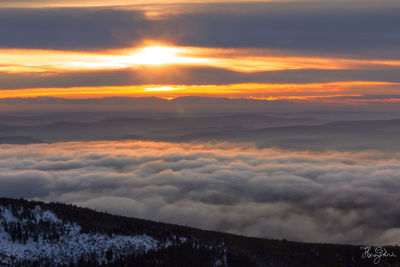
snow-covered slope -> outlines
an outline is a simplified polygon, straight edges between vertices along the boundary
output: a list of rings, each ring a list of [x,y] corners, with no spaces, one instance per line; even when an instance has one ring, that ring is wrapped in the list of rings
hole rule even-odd
[[[74,267],[97,266],[112,267],[116,266],[165,267],[198,267],[255,266],[278,267],[363,266],[368,267],[385,266],[400,267],[400,263],[397,257],[383,257],[378,265],[372,259],[362,258],[359,246],[302,243],[279,240],[253,238],[196,229],[188,227],[114,215],[60,203],[47,203],[0,197],[0,266],[21,266],[25,267],[36,266],[67,266]],[[400,247],[386,247],[386,249],[396,255],[400,255]]]
[[[27,260],[48,261],[55,265],[68,264],[72,261],[76,263],[81,258],[95,257],[99,263],[106,263],[114,257],[120,255],[145,252],[151,249],[156,249],[158,244],[157,240],[147,235],[127,236],[122,235],[90,234],[81,233],[81,228],[77,223],[64,222],[53,213],[47,210],[43,210],[38,206],[31,210],[25,210],[21,207],[14,216],[10,207],[0,206],[0,265],[12,265]],[[38,230],[36,234],[26,232],[30,229]]]

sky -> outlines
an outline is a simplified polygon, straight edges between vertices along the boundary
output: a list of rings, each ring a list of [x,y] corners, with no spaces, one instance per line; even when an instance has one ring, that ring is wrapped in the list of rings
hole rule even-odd
[[[187,96],[268,100],[297,100],[347,103],[356,105],[360,102],[375,103],[400,103],[399,84],[400,54],[398,50],[400,39],[398,32],[400,5],[398,1],[294,1],[144,1],[107,1],[95,0],[73,1],[25,1],[0,1],[0,98],[31,97],[91,98],[116,97],[157,97],[167,99]]]
[[[125,215],[244,235],[312,242],[364,244],[398,244],[400,237],[398,224],[399,204],[399,159],[398,146],[400,99],[400,0],[301,0],[239,1],[89,0],[0,0],[0,192],[0,196],[67,202]],[[369,122],[328,123],[337,120],[365,120]],[[141,129],[147,120],[153,121],[152,127]],[[127,138],[142,141],[98,141],[103,140],[123,140]],[[240,117],[239,113],[256,113]],[[177,117],[182,124],[172,123]],[[122,117],[137,117],[126,121]]]

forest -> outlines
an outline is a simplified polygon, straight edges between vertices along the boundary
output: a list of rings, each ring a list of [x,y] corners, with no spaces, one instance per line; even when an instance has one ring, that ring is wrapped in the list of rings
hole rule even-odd
[[[113,215],[89,209],[61,203],[46,203],[21,199],[0,198],[0,245],[0,263],[13,266],[195,266],[314,266],[343,266],[347,267],[370,266],[400,266],[398,257],[382,257],[378,264],[374,264],[373,259],[362,258],[360,246],[306,243],[247,237],[212,231],[207,231],[183,226]],[[115,236],[125,237],[147,236],[156,241],[154,246],[145,249],[138,247],[117,246],[100,249],[91,249],[86,247],[82,250],[70,245],[70,250],[76,250],[71,255],[66,252],[56,254],[52,248],[61,242],[68,243],[74,229],[78,229],[76,239],[81,239],[103,236],[103,242],[108,242]],[[47,244],[43,251],[34,257],[29,257],[29,250],[25,250],[22,258],[13,256],[12,245],[17,244],[22,247],[34,244]],[[400,255],[400,247],[384,247],[396,255]],[[49,253],[44,250],[53,251]]]

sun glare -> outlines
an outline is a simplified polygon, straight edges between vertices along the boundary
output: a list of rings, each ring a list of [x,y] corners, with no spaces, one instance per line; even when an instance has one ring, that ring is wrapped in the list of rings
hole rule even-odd
[[[158,46],[154,46],[148,47],[142,49],[137,53],[127,58],[130,62],[134,64],[145,65],[151,65],[172,64],[195,63],[200,63],[205,61],[205,59],[187,57],[179,55],[180,51],[181,52],[179,48]]]
[[[161,87],[151,87],[145,88],[145,91],[148,92],[164,92],[176,90],[181,90],[185,88],[180,88],[167,86],[163,86]]]

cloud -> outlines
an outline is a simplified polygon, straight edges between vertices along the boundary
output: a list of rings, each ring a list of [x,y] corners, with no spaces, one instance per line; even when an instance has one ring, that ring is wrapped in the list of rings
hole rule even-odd
[[[313,52],[314,53],[344,54],[352,56],[367,57],[399,58],[398,47],[400,40],[396,27],[400,22],[399,14],[400,5],[394,1],[383,1],[378,3],[371,1],[353,1],[349,2],[335,1],[317,1],[313,3],[301,1],[282,2],[197,4],[166,5],[163,12],[168,14],[157,19],[146,18],[146,10],[140,9],[90,8],[70,8],[0,9],[0,47],[75,49],[102,49],[121,47],[131,47],[139,43],[144,39],[152,39],[169,42],[179,45],[210,47],[239,47],[281,49]],[[180,12],[168,15],[172,10],[179,8]],[[148,5],[157,10],[160,6]]]
[[[397,11],[400,6],[392,2],[390,6],[386,5],[379,7],[370,3],[362,5],[354,1],[347,4],[331,2],[317,2],[313,4],[302,2],[287,3],[283,2],[232,4],[233,5],[209,5],[202,9],[191,10],[178,16],[170,17],[156,26],[164,30],[166,36],[173,36],[179,43],[187,45],[223,47],[248,47],[271,48],[320,51],[341,53],[350,51],[354,52],[366,49],[389,48],[394,52],[394,44],[400,40],[392,34],[395,29],[393,25],[398,20]],[[170,29],[174,29],[172,35]]]
[[[0,43],[0,47],[13,48],[61,49],[71,50],[102,49],[121,47],[130,47],[140,42],[142,33],[146,31],[146,21],[142,12],[138,11],[128,11],[108,9],[71,8],[35,9],[0,9]]]
[[[178,115],[193,116],[200,114],[204,115],[214,113],[250,113],[257,112],[273,114],[284,114],[297,113],[292,115],[295,117],[302,116],[313,118],[322,118],[329,121],[335,120],[384,119],[395,119],[399,118],[399,102],[373,101],[357,102],[357,106],[345,101],[342,103],[313,100],[315,101],[279,100],[263,100],[242,98],[210,97],[192,97],[179,97],[171,100],[154,97],[114,97],[79,99],[71,99],[47,97],[18,98],[8,98],[0,99],[0,110],[7,113],[15,113],[19,114],[22,112],[30,113],[79,112],[87,112],[92,113],[116,112],[113,117],[117,117],[123,114],[128,117],[135,113],[138,116],[165,113]],[[359,98],[354,100],[363,100],[362,96]],[[382,95],[376,98],[381,99]],[[346,99],[339,99],[340,102]],[[308,141],[314,143],[312,139]],[[335,142],[330,145],[335,146]],[[389,112],[385,115],[383,112]]]
[[[19,8],[30,7],[78,7],[85,6],[104,7],[109,6],[113,7],[118,6],[123,6],[128,7],[134,5],[140,6],[143,5],[155,5],[160,4],[164,5],[171,4],[189,4],[193,3],[198,4],[198,0],[138,0],[133,3],[132,1],[128,0],[116,0],[111,3],[106,0],[85,0],[81,1],[75,0],[0,0],[0,7],[15,7]],[[204,0],[203,3],[212,2],[210,3],[227,2],[254,2],[251,0]],[[287,1],[285,0],[277,0],[280,1]]]
[[[0,145],[0,191],[2,196],[23,197],[73,203],[115,213],[215,230],[262,237],[286,239],[313,242],[324,242],[390,244],[398,244],[399,198],[400,155],[369,151],[353,153],[347,152],[297,152],[273,149],[258,149],[251,145],[233,145],[228,143],[178,144],[132,141],[128,142],[102,142],[42,144],[20,146],[16,145]]]
[[[66,72],[26,73],[0,73],[0,89],[51,88],[83,87],[90,86],[119,86],[151,84],[160,85],[224,85],[238,83],[280,83],[297,84],[334,82],[347,81],[377,81],[399,83],[398,69],[366,70],[318,70],[314,69],[275,71],[266,71],[250,73],[244,73],[209,67],[184,67],[174,66],[161,68],[143,67],[139,69],[130,69],[103,71]]]

